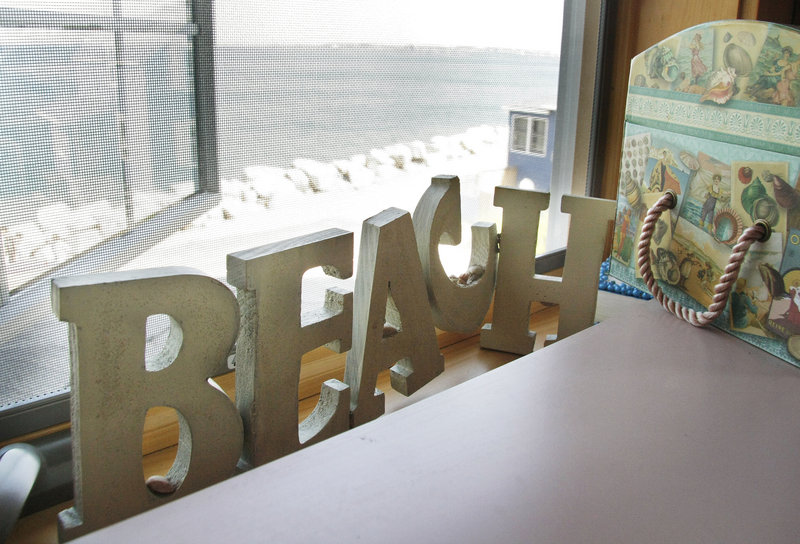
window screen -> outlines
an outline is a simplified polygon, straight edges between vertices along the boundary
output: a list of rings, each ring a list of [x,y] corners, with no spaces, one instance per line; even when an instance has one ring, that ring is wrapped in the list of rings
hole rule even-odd
[[[454,267],[467,267],[470,223],[500,218],[491,205],[493,187],[503,181],[509,145],[526,144],[527,126],[519,141],[516,127],[508,128],[509,107],[556,103],[562,6],[556,1],[545,7],[503,0],[490,7],[445,1],[435,3],[352,0],[328,2],[262,0],[194,1],[0,0],[0,83],[4,91],[0,104],[0,181],[3,275],[7,302],[0,310],[0,411],[68,392],[67,326],[55,320],[49,306],[49,278],[65,272],[104,270],[104,260],[126,269],[171,265],[193,266],[224,281],[226,254],[333,226],[358,231],[363,220],[392,205],[411,211],[435,174],[455,174],[461,178],[465,249],[453,254]],[[183,223],[165,219],[179,203],[211,202]],[[525,17],[541,30],[520,36],[507,32],[510,21]],[[143,227],[151,242],[124,246],[125,235]],[[212,182],[202,179],[208,161],[215,163]],[[114,260],[101,251],[116,240]],[[198,40],[214,46],[198,50]]]
[[[194,42],[196,32],[185,2],[151,2],[113,1],[71,2],[39,0],[20,2],[0,1],[0,12],[0,212],[0,411],[65,393],[68,387],[68,354],[64,351],[66,327],[54,319],[49,302],[49,279],[56,274],[107,271],[130,259],[137,250],[133,244],[121,244],[122,237],[198,190],[195,99]],[[114,257],[107,251],[110,240],[119,246]]]

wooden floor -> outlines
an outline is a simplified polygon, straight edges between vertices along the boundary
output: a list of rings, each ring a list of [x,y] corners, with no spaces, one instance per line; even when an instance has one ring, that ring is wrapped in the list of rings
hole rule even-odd
[[[467,336],[440,336],[441,350],[445,358],[445,371],[411,397],[405,397],[391,389],[388,370],[380,375],[377,387],[385,392],[386,413],[397,410],[498,367],[516,358],[513,354],[480,349],[478,334]],[[165,474],[174,460],[177,438],[177,429],[171,413],[152,410],[146,423],[143,452],[143,478],[155,474]],[[33,543],[44,544],[57,543],[56,516],[59,511],[69,507],[72,503],[65,503],[20,519],[8,543]],[[343,362],[325,361],[325,356],[319,356],[309,364],[304,364],[304,375],[301,380],[299,419],[305,418],[316,405],[320,383],[331,377],[343,378]],[[557,332],[558,306],[534,305],[530,328],[537,331],[536,349],[543,347],[545,336]],[[628,298],[601,292],[598,307],[598,319],[603,312],[614,314],[616,310],[617,300]],[[233,387],[233,376],[222,376],[220,384],[231,395]],[[342,372],[337,376],[331,376],[331,372]],[[320,372],[315,372],[315,367],[322,368]]]

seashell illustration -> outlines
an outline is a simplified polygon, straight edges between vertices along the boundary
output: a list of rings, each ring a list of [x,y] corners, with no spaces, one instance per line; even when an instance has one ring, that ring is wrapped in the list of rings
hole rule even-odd
[[[674,82],[680,72],[672,50],[666,46],[654,46],[645,53],[645,62],[647,66],[647,75],[652,79],[656,79],[660,78],[669,83]]]
[[[748,52],[742,47],[733,43],[729,43],[726,47],[723,54],[723,58],[725,65],[733,69],[737,76],[747,76],[753,70],[753,62]]]
[[[666,81],[671,83],[676,80],[679,72],[677,65],[673,64],[668,64],[663,67],[661,73],[661,77]]]
[[[714,222],[714,235],[716,239],[723,243],[730,244],[736,241],[743,231],[743,220],[735,210],[726,207],[720,210],[716,215]]]
[[[767,192],[762,183],[760,178],[756,177],[754,181],[743,190],[741,196],[741,202],[744,209],[748,214],[752,216],[753,206],[756,200],[767,196]]]
[[[708,101],[712,101],[721,105],[727,103],[734,93],[734,84],[736,73],[733,68],[729,67],[719,69],[712,73],[709,79],[709,85],[707,89],[700,99],[701,102]]]
[[[779,218],[778,206],[775,200],[768,196],[767,196],[754,200],[750,215],[754,222],[760,219],[764,220],[771,225],[775,225]]]
[[[753,172],[751,167],[747,166],[742,166],[738,171],[738,178],[741,183],[745,185],[749,184],[752,180],[752,176]]]
[[[641,190],[638,184],[630,177],[626,175],[625,186],[625,193],[626,197],[632,208],[636,208],[642,203],[642,199]]]
[[[663,219],[659,219],[656,224],[653,235],[653,240],[657,245],[661,244],[661,240],[662,240],[667,231],[667,223]]]
[[[750,48],[756,45],[756,39],[754,35],[747,31],[742,31],[737,34],[737,40],[744,46]]]
[[[766,172],[764,173],[764,181],[773,183],[774,195],[778,205],[786,209],[794,209],[800,202],[800,194],[779,176]]]

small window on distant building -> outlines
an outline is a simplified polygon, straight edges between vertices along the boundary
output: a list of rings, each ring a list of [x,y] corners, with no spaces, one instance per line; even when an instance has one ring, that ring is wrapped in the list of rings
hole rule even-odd
[[[531,127],[530,134],[528,152],[537,155],[546,155],[547,129],[547,120],[545,119],[530,118],[530,123]]]
[[[526,146],[528,138],[528,124],[529,118],[524,116],[514,116],[513,121],[512,142],[511,147],[512,151],[526,152]]]
[[[511,151],[542,156],[546,155],[547,133],[547,119],[521,115],[515,115],[513,118],[513,123],[511,147]]]

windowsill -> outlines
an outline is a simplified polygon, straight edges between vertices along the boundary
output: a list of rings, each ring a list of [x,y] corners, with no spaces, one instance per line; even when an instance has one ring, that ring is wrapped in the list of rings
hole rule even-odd
[[[511,149],[509,153],[527,156],[537,157],[540,158],[544,158],[547,156],[546,153],[540,153],[532,152],[521,150]]]
[[[378,386],[385,394],[387,414],[395,411],[503,365],[518,357],[513,354],[480,349],[478,333],[476,333],[459,338],[453,337],[442,350],[445,357],[445,372],[411,397],[405,397],[391,389],[386,371],[379,377]],[[58,542],[56,517],[58,512],[71,506],[72,502],[66,502],[22,518],[9,538],[8,544],[54,544]],[[537,332],[535,350],[541,349],[546,335],[556,333],[559,312],[557,306],[546,307],[535,303],[530,327]],[[631,304],[644,304],[641,300],[599,291],[596,321],[601,321],[609,317],[626,314]],[[143,459],[143,469],[149,473],[164,473],[174,458],[174,446],[169,446],[145,455]],[[313,408],[317,398],[316,394],[301,400],[300,405],[300,417],[305,417]]]
[[[445,372],[410,397],[405,397],[391,388],[388,370],[380,374],[377,387],[385,393],[386,414],[398,410],[501,366],[518,357],[514,354],[480,349],[478,331],[470,334],[439,333],[440,348],[445,358]],[[174,459],[177,430],[176,422],[169,420],[169,415],[155,412],[148,417],[143,438],[144,450],[143,469],[146,474],[165,474]],[[304,358],[300,389],[299,418],[305,418],[315,407],[319,393],[319,386],[325,379],[342,377],[344,366],[344,354],[337,354],[321,348],[310,353]],[[57,543],[56,514],[73,503],[67,502],[22,518],[18,523],[8,542],[13,543]],[[559,307],[534,303],[530,329],[537,331],[535,350],[542,349],[547,334],[554,334],[557,330]],[[601,320],[606,317],[623,313],[626,305],[632,303],[643,303],[623,296],[599,292],[597,319]],[[219,378],[220,385],[232,396],[234,386],[234,375],[230,373]]]

